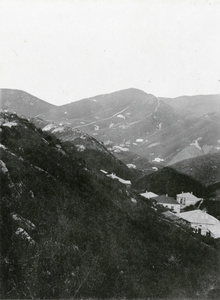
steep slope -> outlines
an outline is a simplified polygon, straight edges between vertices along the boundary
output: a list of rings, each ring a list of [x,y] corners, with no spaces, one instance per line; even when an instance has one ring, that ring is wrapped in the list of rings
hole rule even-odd
[[[77,157],[78,150],[72,145],[66,144],[38,129],[26,120],[10,114],[1,114],[1,160],[0,164],[1,178],[1,205],[0,214],[1,236],[1,270],[0,275],[2,284],[1,298],[39,298],[174,298],[172,299],[217,296],[219,281],[218,245],[211,239],[195,237],[187,228],[182,229],[162,219],[160,212],[141,198],[125,185],[108,177],[100,171],[88,167],[85,162]]]
[[[44,101],[36,97],[25,92],[20,90],[8,89],[0,89],[0,108],[4,110],[6,110],[20,114],[25,116],[28,117],[40,115],[43,116],[45,112],[49,112],[51,110],[56,107],[57,106],[55,106]]]
[[[174,108],[176,112],[180,113],[181,114],[190,116],[195,117],[199,117],[205,115],[209,113],[217,112],[220,113],[220,95],[197,95],[195,96],[183,96],[175,98],[159,98],[163,101]]]

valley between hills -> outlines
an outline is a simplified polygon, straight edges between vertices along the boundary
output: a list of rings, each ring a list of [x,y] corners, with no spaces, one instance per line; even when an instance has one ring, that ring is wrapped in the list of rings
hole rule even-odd
[[[0,89],[1,117],[0,143],[1,219],[1,299],[91,298],[198,299],[218,299],[220,295],[219,281],[220,259],[220,239],[209,231],[203,236],[184,219],[178,217],[175,211],[157,201],[156,195],[173,198],[181,213],[200,210],[220,222],[220,95],[182,97],[171,99],[157,97],[134,88],[84,99],[60,106],[52,105],[21,90]],[[186,206],[176,202],[176,196],[187,191],[198,197],[199,201]],[[156,196],[146,198],[141,194],[152,191]]]

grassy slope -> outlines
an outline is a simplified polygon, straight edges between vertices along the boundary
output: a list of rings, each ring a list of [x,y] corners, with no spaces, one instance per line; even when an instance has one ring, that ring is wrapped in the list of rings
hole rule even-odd
[[[182,173],[192,177],[196,179],[202,183],[207,186],[209,186],[216,183],[220,181],[220,152],[216,153],[215,153],[203,155],[195,158],[184,160],[178,163],[172,165],[172,168]]]

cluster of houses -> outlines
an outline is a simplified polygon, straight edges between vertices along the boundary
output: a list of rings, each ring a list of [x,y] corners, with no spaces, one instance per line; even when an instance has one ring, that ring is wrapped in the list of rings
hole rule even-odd
[[[214,238],[220,238],[220,221],[207,213],[199,209],[183,212],[184,208],[188,206],[195,205],[197,202],[202,200],[202,198],[198,198],[191,192],[182,193],[176,195],[176,200],[172,197],[168,196],[168,194],[164,195],[158,195],[152,192],[145,192],[140,195],[146,198],[146,199],[150,199],[156,202],[156,204],[161,205],[171,211],[169,215],[171,218],[182,219],[193,228],[194,231],[200,234],[210,236]]]

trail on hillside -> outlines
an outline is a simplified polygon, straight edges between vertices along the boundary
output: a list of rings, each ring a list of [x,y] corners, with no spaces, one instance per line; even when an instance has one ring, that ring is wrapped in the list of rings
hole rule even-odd
[[[120,114],[127,110],[130,106],[127,107],[111,116],[107,118],[94,121],[90,123],[81,125],[79,126],[73,127],[75,128],[79,128],[84,127],[95,124],[99,122],[105,121],[110,119],[118,115],[119,114]]]

